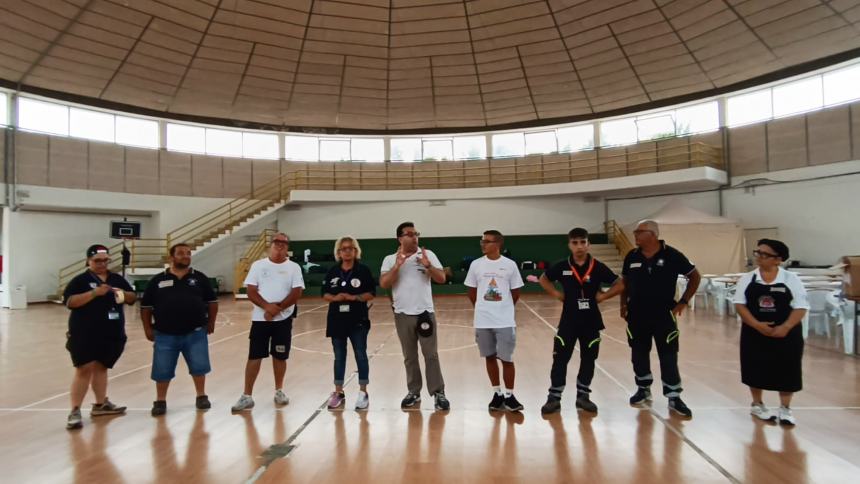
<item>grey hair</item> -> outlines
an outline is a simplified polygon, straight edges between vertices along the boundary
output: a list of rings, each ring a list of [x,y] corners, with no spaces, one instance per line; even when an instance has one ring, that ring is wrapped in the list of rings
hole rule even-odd
[[[658,223],[654,220],[650,219],[646,219],[638,222],[637,226],[646,225],[647,229],[653,232],[655,236],[659,236],[659,227]]]
[[[341,247],[344,242],[351,242],[355,248],[356,254],[356,259],[361,259],[361,248],[357,239],[351,236],[343,236],[337,239],[334,246],[334,256],[336,261],[340,261],[339,251]]]

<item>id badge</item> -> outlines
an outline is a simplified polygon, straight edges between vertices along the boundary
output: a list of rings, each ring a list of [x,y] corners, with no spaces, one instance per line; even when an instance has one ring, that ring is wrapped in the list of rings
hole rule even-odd
[[[120,313],[116,311],[109,311],[108,316],[109,320],[116,320],[120,319]]]
[[[342,313],[346,313],[350,312],[350,305],[348,304],[343,304],[339,305],[339,312]]]
[[[578,299],[577,301],[579,310],[586,310],[590,309],[590,301],[587,299]]]

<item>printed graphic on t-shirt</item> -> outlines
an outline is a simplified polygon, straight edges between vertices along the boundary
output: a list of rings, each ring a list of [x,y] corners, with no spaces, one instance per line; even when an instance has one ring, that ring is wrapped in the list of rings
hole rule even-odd
[[[502,296],[498,289],[498,285],[494,277],[492,277],[488,285],[487,291],[482,298],[487,301],[497,302],[502,301]]]

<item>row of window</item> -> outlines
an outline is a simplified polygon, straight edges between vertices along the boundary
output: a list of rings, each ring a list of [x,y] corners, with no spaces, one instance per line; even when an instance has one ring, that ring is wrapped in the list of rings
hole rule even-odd
[[[507,157],[591,149],[597,144],[603,147],[628,145],[638,142],[717,130],[720,125],[719,101],[710,101],[694,105],[596,123],[600,143],[595,143],[595,124],[584,124],[536,131],[450,137],[390,137],[388,159],[399,161],[485,159],[489,140],[492,157]],[[283,157],[279,144],[281,134],[211,128],[177,123],[165,122],[165,146],[167,150],[235,157],[313,161],[382,161],[386,158],[384,138],[345,138],[284,135]],[[771,87],[726,98],[726,125],[731,127],[809,111],[860,99],[860,63],[851,66]],[[20,129],[155,149],[160,147],[160,123],[155,120],[118,115],[24,97],[18,97],[18,125]],[[4,124],[8,115],[8,96],[0,91],[0,124]]]

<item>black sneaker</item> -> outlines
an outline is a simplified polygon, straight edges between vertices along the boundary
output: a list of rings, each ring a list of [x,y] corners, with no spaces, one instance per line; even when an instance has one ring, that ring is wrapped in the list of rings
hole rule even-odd
[[[445,394],[441,392],[437,392],[434,396],[435,400],[435,410],[446,411],[450,409],[450,401],[446,398]]]
[[[167,407],[166,405],[166,401],[162,400],[153,401],[153,405],[151,411],[151,415],[154,417],[164,415],[166,412]]]
[[[630,397],[629,401],[631,406],[643,406],[648,402],[652,401],[651,393],[649,389],[639,387],[634,395]]]
[[[496,393],[495,392],[491,401],[488,406],[489,410],[499,411],[504,410],[504,399],[503,395]]]
[[[588,394],[579,394],[576,399],[575,405],[577,409],[581,409],[587,412],[593,413],[597,413],[598,409],[597,405],[590,400]]]
[[[416,407],[420,405],[421,399],[420,395],[411,393],[408,393],[401,402],[401,409],[411,409]]]
[[[546,403],[541,407],[541,413],[545,414],[558,413],[561,409],[561,399],[553,396],[548,396]]]
[[[506,410],[514,412],[522,411],[524,408],[522,404],[517,400],[513,394],[508,397],[504,398],[504,406]]]
[[[669,409],[682,416],[687,418],[692,417],[692,412],[687,406],[681,399],[680,397],[673,397],[669,399]]]
[[[202,410],[206,410],[211,408],[211,403],[207,395],[202,395],[196,397],[195,405],[197,409]]]

